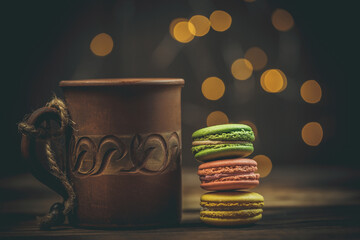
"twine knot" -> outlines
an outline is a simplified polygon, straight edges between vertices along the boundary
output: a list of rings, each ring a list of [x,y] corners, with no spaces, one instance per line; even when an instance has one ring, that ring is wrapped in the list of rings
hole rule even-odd
[[[67,128],[73,126],[73,122],[71,120],[65,103],[54,95],[51,101],[46,104],[46,107],[51,107],[57,110],[60,120],[60,125],[59,129],[55,130],[50,129],[39,126],[40,127],[34,127],[36,126],[27,123],[26,119],[18,124],[18,128],[19,132],[25,135],[46,140],[45,147],[45,151],[48,162],[50,173],[56,177],[61,181],[65,188],[68,194],[67,198],[64,197],[63,203],[56,203],[52,205],[48,214],[44,216],[38,218],[38,222],[41,229],[48,229],[54,226],[61,225],[65,221],[65,217],[73,210],[76,196],[73,188],[65,173],[61,169],[58,165],[55,156],[54,152],[51,145],[51,140],[57,137],[62,136]],[[62,149],[56,149],[61,153]]]

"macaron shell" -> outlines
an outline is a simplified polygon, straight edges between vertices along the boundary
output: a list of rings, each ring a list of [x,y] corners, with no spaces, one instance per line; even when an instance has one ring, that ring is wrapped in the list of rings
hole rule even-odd
[[[222,203],[226,204],[233,203],[251,203],[261,203],[265,202],[263,196],[255,192],[241,191],[233,191],[229,192],[212,192],[206,193],[201,196],[201,201],[203,202]]]
[[[207,161],[225,158],[234,157],[245,157],[251,154],[254,150],[253,146],[244,146],[238,145],[236,146],[229,146],[221,148],[210,149],[206,149],[196,153],[194,157],[199,161],[205,162]]]
[[[202,137],[208,135],[222,133],[230,132],[235,131],[245,131],[252,132],[252,130],[250,126],[243,124],[220,124],[222,125],[217,125],[204,128],[200,129],[196,131],[192,134],[192,138],[197,138]]]
[[[220,226],[232,226],[243,225],[252,224],[262,219],[262,214],[256,216],[247,218],[232,218],[234,219],[220,218],[202,217],[200,217],[201,221],[202,221],[207,224],[211,225]]]
[[[221,167],[236,166],[257,166],[257,162],[255,160],[246,158],[234,158],[230,159],[225,159],[214,161],[209,162],[201,164],[198,168],[198,169],[215,168]]]
[[[203,210],[200,212],[200,216],[202,217],[217,218],[225,218],[229,219],[234,218],[247,218],[254,217],[260,214],[260,216],[263,212],[263,210],[261,209],[244,209],[246,210],[230,211],[215,211]]]
[[[241,180],[237,181],[230,181],[218,182],[214,182],[204,183],[200,184],[200,187],[208,191],[219,191],[234,190],[251,189],[256,187],[257,185],[258,187],[259,181],[257,180]]]

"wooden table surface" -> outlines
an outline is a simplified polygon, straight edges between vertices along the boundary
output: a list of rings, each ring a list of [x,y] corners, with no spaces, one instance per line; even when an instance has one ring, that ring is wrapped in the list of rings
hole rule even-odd
[[[7,239],[144,239],[360,239],[360,223],[358,215],[360,214],[359,169],[341,169],[334,167],[317,167],[313,166],[297,167],[275,167],[272,172],[267,178],[261,179],[260,186],[253,190],[265,196],[265,205],[263,219],[253,226],[230,228],[211,227],[199,222],[199,196],[206,191],[200,189],[195,168],[183,170],[183,216],[181,224],[176,227],[108,230],[76,229],[67,225],[48,231],[40,231],[36,225],[36,216],[43,215],[54,202],[61,200],[57,195],[38,182],[29,174],[21,175],[0,179],[0,239]]]

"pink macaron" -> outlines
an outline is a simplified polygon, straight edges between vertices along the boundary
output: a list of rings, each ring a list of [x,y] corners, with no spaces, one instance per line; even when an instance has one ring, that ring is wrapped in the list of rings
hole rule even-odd
[[[256,187],[259,183],[259,179],[260,175],[256,173],[257,169],[257,162],[251,159],[237,158],[235,159],[227,159],[208,162],[200,165],[198,169],[198,174],[200,178],[201,184],[201,188],[210,191],[235,190],[242,189],[250,189]]]

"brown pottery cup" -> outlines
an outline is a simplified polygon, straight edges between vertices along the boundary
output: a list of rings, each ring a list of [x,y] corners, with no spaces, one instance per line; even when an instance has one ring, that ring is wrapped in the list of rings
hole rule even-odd
[[[61,81],[60,86],[63,91],[66,105],[73,123],[73,127],[67,129],[64,135],[66,152],[64,160],[58,160],[59,165],[72,185],[76,196],[76,200],[74,209],[69,217],[70,223],[75,226],[95,227],[161,226],[179,223],[181,215],[181,89],[184,84],[184,79],[157,79],[100,79]],[[32,172],[40,181],[64,197],[68,194],[61,181],[50,172],[44,152],[44,139],[23,135],[22,142],[22,154],[29,161]],[[28,118],[27,123],[36,126],[44,125],[44,122],[59,121],[59,113],[55,108],[45,107],[37,110]]]

